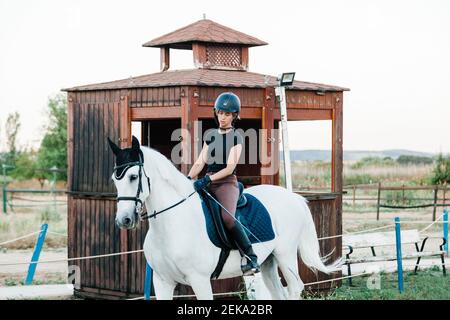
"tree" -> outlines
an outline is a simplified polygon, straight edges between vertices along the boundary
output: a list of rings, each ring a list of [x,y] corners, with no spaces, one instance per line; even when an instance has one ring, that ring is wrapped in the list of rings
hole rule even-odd
[[[441,154],[439,154],[436,160],[436,162],[435,166],[433,170],[432,183],[435,184],[442,184],[446,183],[449,184],[450,182],[450,155],[446,157],[445,157]]]
[[[67,102],[65,94],[59,94],[52,98],[49,98],[47,111],[49,119],[49,121],[45,128],[46,132],[39,148],[37,159],[37,167],[41,169],[49,169],[55,166],[59,169],[66,170],[67,158]],[[58,173],[57,178],[59,180],[67,180],[67,175],[65,171],[62,173]],[[50,172],[44,174],[48,178],[52,178],[52,173]]]
[[[16,179],[33,179],[36,175],[36,152],[32,150],[28,151],[29,150],[25,150],[19,153],[16,159],[14,168],[11,172],[11,176]]]
[[[20,129],[21,124],[20,123],[20,116],[18,112],[14,112],[9,114],[6,121],[5,128],[6,139],[7,151],[4,157],[4,163],[8,165],[14,166],[19,153],[17,147],[17,139],[18,133]]]
[[[419,165],[423,164],[424,165],[433,163],[433,159],[430,157],[417,156],[409,155],[400,155],[397,159],[397,161],[399,164],[406,165],[410,164]]]

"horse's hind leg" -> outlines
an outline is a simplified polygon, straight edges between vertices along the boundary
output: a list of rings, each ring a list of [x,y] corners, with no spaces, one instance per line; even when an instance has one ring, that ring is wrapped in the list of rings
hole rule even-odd
[[[297,300],[301,298],[301,294],[304,288],[304,285],[299,275],[298,270],[298,266],[297,253],[291,255],[277,255],[276,258],[278,262],[280,269],[287,284],[288,292],[288,300]]]
[[[277,264],[273,255],[271,255],[261,264],[261,274],[264,282],[271,295],[272,299],[278,300],[282,300],[286,299],[280,279],[278,273]]]

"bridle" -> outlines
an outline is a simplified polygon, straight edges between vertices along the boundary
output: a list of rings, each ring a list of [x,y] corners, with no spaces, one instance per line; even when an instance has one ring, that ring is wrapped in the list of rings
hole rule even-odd
[[[135,201],[135,214],[142,215],[143,208],[143,204],[140,198],[139,199],[140,194],[143,190],[142,185],[142,173],[144,170],[144,174],[147,180],[148,187],[150,192],[151,189],[150,180],[145,172],[143,160],[141,154],[139,154],[139,161],[130,162],[116,166],[115,166],[113,171],[117,180],[121,180],[125,174],[126,171],[131,167],[135,166],[139,166],[138,179],[138,185],[137,192],[135,197],[123,196],[125,197],[116,197],[117,201]],[[117,174],[117,169],[125,168],[119,176]]]
[[[139,166],[138,179],[138,186],[137,193],[135,197],[130,197],[126,196],[122,197],[116,197],[117,201],[135,201],[135,214],[139,216],[141,220],[145,220],[151,218],[156,218],[156,216],[177,206],[183,202],[197,192],[195,191],[193,192],[186,197],[174,204],[158,212],[154,211],[153,214],[147,214],[143,212],[143,204],[139,197],[140,193],[143,191],[142,186],[142,173],[143,171],[147,180],[149,191],[150,193],[151,187],[150,180],[145,171],[144,166],[143,160],[141,154],[139,154],[139,161],[129,162],[121,165],[115,166],[113,171],[117,180],[121,180],[129,168],[135,166]],[[117,175],[116,171],[121,168],[125,168],[119,176]]]

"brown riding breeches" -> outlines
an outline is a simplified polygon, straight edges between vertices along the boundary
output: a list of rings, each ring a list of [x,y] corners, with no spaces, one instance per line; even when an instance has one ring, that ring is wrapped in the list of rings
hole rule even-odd
[[[233,215],[233,217],[222,208],[221,207],[221,212],[222,218],[227,229],[230,230],[235,224],[235,220],[234,218],[236,210],[237,203],[239,196],[239,190],[236,175],[231,175],[222,179],[214,181],[209,185],[208,190],[215,195],[216,199]],[[208,172],[207,175],[212,175],[212,172]]]

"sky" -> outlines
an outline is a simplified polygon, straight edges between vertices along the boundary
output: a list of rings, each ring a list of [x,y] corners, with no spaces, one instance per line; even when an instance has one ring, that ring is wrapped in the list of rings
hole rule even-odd
[[[20,113],[22,126],[19,135],[19,144],[24,147],[37,147],[42,139],[43,129],[48,119],[45,111],[48,99],[67,87],[121,79],[159,71],[159,49],[141,47],[143,43],[201,19],[205,13],[207,18],[265,41],[270,45],[250,49],[249,71],[274,75],[289,71],[296,71],[296,80],[322,83],[348,87],[352,91],[344,93],[344,150],[366,150],[405,149],[436,153],[450,151],[450,1],[384,1],[339,0],[302,1],[179,1],[27,0],[0,0],[0,149],[4,148],[5,121],[9,113],[16,111]],[[331,121],[302,122],[289,123],[289,140],[291,149],[329,149],[331,145]],[[171,70],[193,68],[192,51],[171,50]]]

